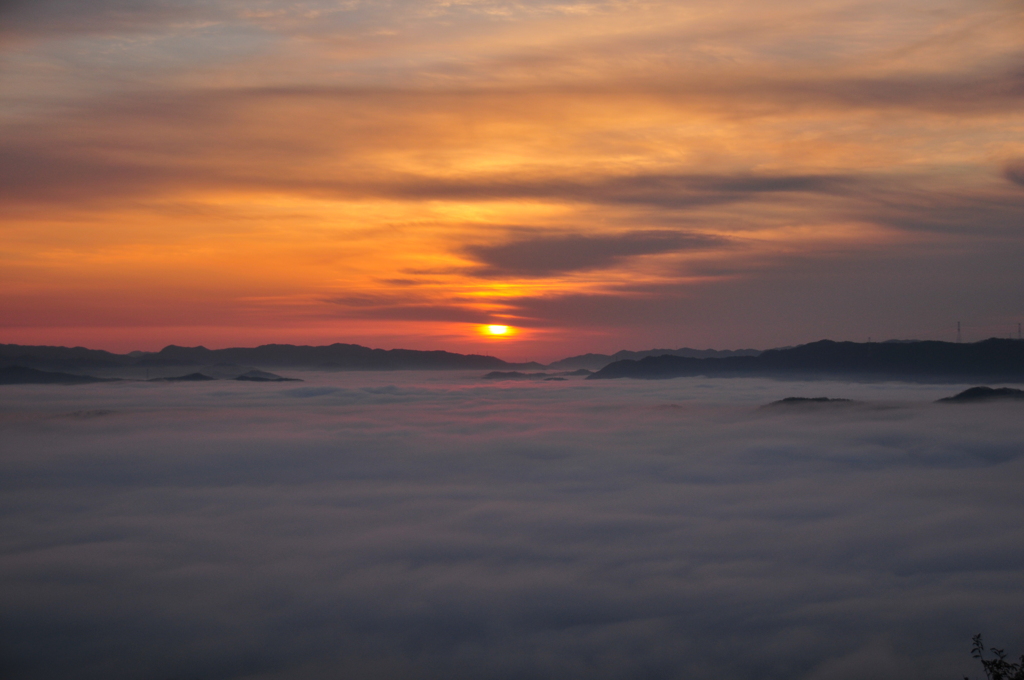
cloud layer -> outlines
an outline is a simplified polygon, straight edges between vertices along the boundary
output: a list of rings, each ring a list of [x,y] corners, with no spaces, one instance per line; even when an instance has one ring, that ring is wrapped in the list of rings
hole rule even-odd
[[[13,678],[322,678],[331,677],[434,678],[927,678],[976,672],[968,654],[970,634],[980,631],[1013,651],[1021,636],[1020,474],[1024,474],[1016,406],[958,407],[930,403],[960,386],[858,385],[741,380],[485,385],[476,374],[308,374],[299,388],[258,385],[122,385],[4,388],[2,475],[4,523],[0,564],[5,676]],[[756,408],[786,395],[867,399],[868,405],[784,411]]]

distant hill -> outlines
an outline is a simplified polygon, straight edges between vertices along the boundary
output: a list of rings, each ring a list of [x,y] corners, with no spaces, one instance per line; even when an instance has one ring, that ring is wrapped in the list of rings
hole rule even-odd
[[[120,355],[101,350],[93,350],[82,347],[28,346],[8,344],[0,344],[0,366],[13,366],[17,365],[40,369],[87,370],[94,368],[108,368],[131,365],[135,362],[130,355]]]
[[[253,369],[234,378],[237,381],[266,382],[275,382],[298,381],[303,381],[300,379],[284,377],[271,373],[263,371],[257,369]]]
[[[344,370],[403,370],[448,369],[488,370],[521,368],[540,369],[542,365],[537,363],[513,364],[491,356],[458,354],[444,351],[393,350],[373,349],[358,345],[337,343],[326,346],[304,346],[273,344],[250,348],[208,349],[204,347],[183,347],[171,345],[157,352],[134,352],[124,355],[78,347],[73,348],[42,346],[0,345],[0,366],[16,365],[45,370],[85,370],[97,368],[205,366],[224,364]]]
[[[789,397],[766,404],[760,408],[793,407],[819,407],[823,405],[829,406],[844,405],[849,405],[858,403],[849,399],[839,398],[817,397],[808,398],[802,397]]]
[[[518,371],[503,372],[501,371],[493,371],[481,377],[484,379],[493,380],[539,380],[553,377],[552,374],[540,372],[532,373],[525,373]]]
[[[218,379],[198,372],[180,376],[163,377],[150,379],[149,382],[200,382],[217,380]]]
[[[219,363],[271,366],[320,368],[346,370],[492,369],[518,366],[492,356],[459,354],[443,351],[425,351],[398,349],[389,350],[373,349],[358,345],[337,343],[327,346],[265,345],[253,348],[235,348],[212,350],[201,347],[187,347],[169,346],[157,353],[148,354],[137,359],[137,366],[195,366]]]
[[[978,386],[963,391],[951,397],[939,399],[938,402],[970,403],[975,402],[1004,401],[1024,401],[1024,390],[1009,388],[992,388],[985,386]]]
[[[753,349],[727,350],[717,350],[709,349],[701,350],[683,347],[678,349],[655,349],[640,351],[634,351],[622,350],[612,355],[591,353],[570,357],[548,364],[548,368],[569,370],[582,368],[596,371],[616,361],[629,360],[638,360],[651,356],[662,356],[666,355],[695,358],[720,358],[736,356],[758,356],[762,351]]]
[[[493,371],[483,376],[482,379],[495,380],[566,380],[566,376],[578,377],[591,375],[593,372],[586,369],[578,369],[574,371],[562,371],[554,373],[541,372],[525,373],[518,371],[505,372],[499,371]]]
[[[44,371],[23,366],[14,365],[0,368],[0,385],[23,384],[63,384],[67,385],[103,382],[109,382],[109,380],[85,375],[78,375],[59,372]]]
[[[1024,382],[1024,341],[994,338],[976,343],[953,343],[930,341],[890,343],[864,343],[821,341],[791,348],[764,351],[756,356],[739,356],[702,359],[667,355],[614,362],[587,379],[633,378],[654,379],[690,376],[824,378],[844,378],[864,380],[891,380],[946,381],[952,380]]]

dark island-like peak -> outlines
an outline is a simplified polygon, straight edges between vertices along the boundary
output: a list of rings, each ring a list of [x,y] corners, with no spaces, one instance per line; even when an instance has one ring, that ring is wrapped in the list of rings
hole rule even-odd
[[[993,388],[985,386],[976,386],[963,391],[951,397],[939,399],[938,402],[957,403],[985,402],[996,401],[1011,401],[1024,400],[1024,390],[1006,387],[998,388]]]
[[[839,398],[817,397],[810,398],[804,397],[788,397],[783,399],[766,404],[763,408],[773,407],[821,405],[827,404],[831,405],[844,404],[854,404],[855,402],[849,399]]]
[[[301,379],[283,377],[276,374],[256,369],[254,369],[237,376],[235,380],[240,381],[267,382],[301,381]]]
[[[217,380],[218,379],[198,372],[179,376],[163,377],[150,379],[150,382],[200,382]]]

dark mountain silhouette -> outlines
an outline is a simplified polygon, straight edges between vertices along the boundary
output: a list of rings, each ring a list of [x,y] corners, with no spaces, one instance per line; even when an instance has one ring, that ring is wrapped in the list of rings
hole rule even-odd
[[[948,402],[961,403],[978,402],[1020,400],[1024,401],[1024,390],[1009,388],[992,388],[985,386],[978,386],[963,391],[951,397],[939,399],[938,402]]]
[[[150,354],[137,360],[140,366],[194,365],[198,366],[216,363],[233,363],[250,365],[308,367],[348,370],[454,369],[479,369],[508,367],[510,364],[494,357],[475,355],[463,355],[443,351],[391,350],[373,349],[357,345],[338,343],[326,346],[265,345],[254,348],[235,348],[212,350],[202,347],[187,347],[169,346],[157,353]]]
[[[483,376],[484,379],[497,380],[567,380],[566,376],[571,376],[575,377],[592,375],[593,372],[586,369],[579,369],[574,371],[562,371],[553,373],[541,372],[526,373],[518,371],[493,371]]]
[[[213,381],[218,379],[198,372],[187,375],[155,378],[148,380],[151,382],[192,382]]]
[[[785,349],[768,350],[756,356],[739,356],[702,359],[667,355],[612,363],[587,379],[631,378],[657,379],[691,376],[810,378],[832,378],[866,380],[960,381],[1013,382],[1024,381],[1024,341],[993,338],[975,343],[954,343],[931,341],[896,343],[863,343],[822,341]]]
[[[591,353],[570,357],[548,364],[547,368],[560,369],[572,369],[583,368],[593,370],[598,370],[616,361],[629,360],[639,360],[649,356],[663,356],[667,355],[696,358],[720,358],[736,356],[757,356],[762,351],[753,349],[727,350],[715,350],[711,349],[699,350],[685,347],[678,349],[654,349],[642,351],[634,351],[622,350],[612,355]]]
[[[253,348],[234,348],[211,350],[204,347],[183,347],[171,345],[158,352],[134,352],[122,355],[78,347],[74,348],[39,346],[0,345],[0,365],[19,365],[46,370],[51,369],[76,370],[93,368],[204,366],[231,364],[250,366],[296,367],[344,370],[503,369],[543,369],[543,365],[535,363],[513,364],[491,356],[458,354],[444,351],[392,350],[373,349],[358,345],[337,343],[329,346],[264,345]]]
[[[284,377],[268,372],[262,371],[257,369],[253,369],[234,378],[235,380],[242,381],[267,382],[300,381],[302,379]]]
[[[107,382],[112,380],[85,375],[78,375],[60,372],[44,371],[23,366],[14,365],[0,368],[0,384],[4,385],[19,384],[64,384],[68,385]]]
[[[128,355],[120,355],[101,350],[93,350],[80,347],[27,346],[8,344],[0,344],[0,366],[21,366],[40,369],[84,370],[99,368],[109,368],[132,365],[135,359]]]
[[[705,375],[710,376],[827,377],[872,380],[896,379],[931,381],[1024,382],[1024,341],[993,338],[982,342],[965,344],[928,341],[861,343],[824,341],[758,353],[754,350],[717,351],[680,349],[668,354],[641,356],[653,352],[620,352],[609,357],[631,357],[612,362],[587,379],[631,378],[664,378]],[[10,380],[66,382],[94,382],[102,379],[66,372],[125,367],[198,367],[232,364],[242,366],[271,366],[347,370],[479,369],[506,372],[546,368],[538,363],[513,364],[491,356],[458,354],[444,351],[392,350],[373,349],[357,345],[336,343],[328,346],[263,345],[258,347],[211,350],[204,347],[169,346],[158,352],[137,352],[121,355],[100,350],[39,346],[0,345],[0,366],[62,373],[71,377],[57,379],[11,373]],[[609,356],[591,354],[562,360],[551,365],[556,368],[573,368],[575,360],[598,361],[594,358]],[[704,356],[679,356],[688,352]]]
[[[811,398],[799,397],[789,397],[770,403],[761,408],[785,406],[800,406],[830,404],[850,404],[857,403],[848,399],[820,397]]]
[[[538,380],[553,377],[553,375],[549,373],[538,372],[534,373],[525,373],[518,371],[510,371],[506,372],[500,371],[493,371],[481,377],[484,379],[493,380]]]

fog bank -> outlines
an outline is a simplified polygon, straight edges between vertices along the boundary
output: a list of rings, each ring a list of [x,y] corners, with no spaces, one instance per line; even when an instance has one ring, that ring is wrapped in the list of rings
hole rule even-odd
[[[493,678],[924,679],[978,674],[968,653],[973,632],[1018,654],[1024,651],[1024,547],[1019,539],[1024,471],[1020,404],[952,405],[931,403],[965,386],[688,379],[668,381],[488,383],[476,373],[303,374],[304,383],[105,384],[76,386],[7,386],[0,393],[0,498],[4,520],[0,534],[0,670],[9,678]],[[851,398],[860,403],[767,409],[758,406],[788,396]]]

